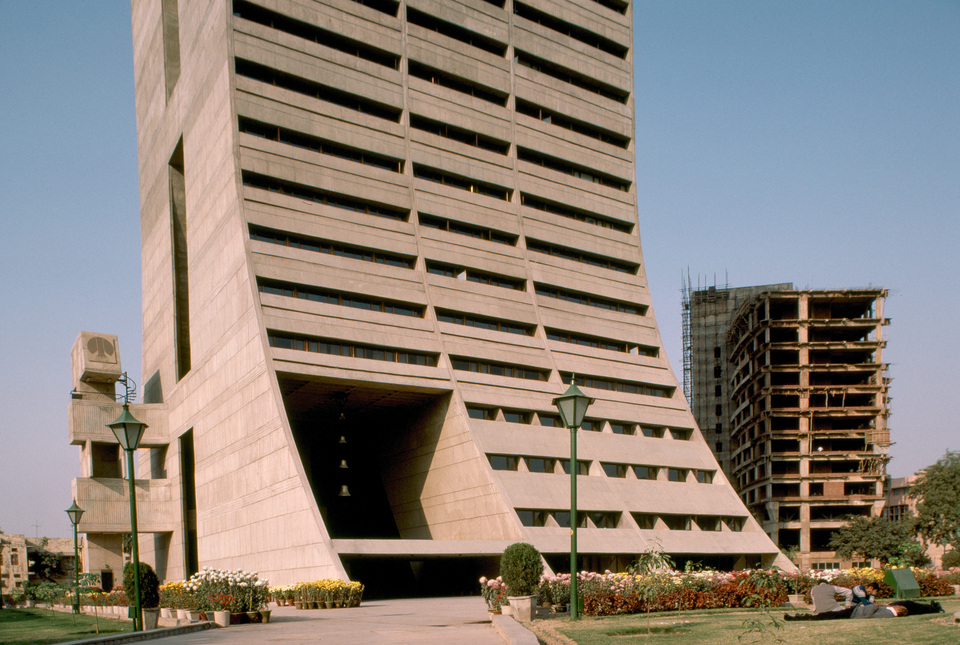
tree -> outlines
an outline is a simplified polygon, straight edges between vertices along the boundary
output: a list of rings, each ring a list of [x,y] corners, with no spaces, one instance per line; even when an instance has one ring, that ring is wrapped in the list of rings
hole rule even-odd
[[[960,551],[960,452],[948,450],[943,458],[919,473],[919,477],[909,495],[918,499],[917,510],[918,532],[926,541],[943,546],[950,546]]]
[[[883,516],[872,517],[850,516],[847,525],[833,532],[829,545],[831,549],[837,552],[837,556],[843,559],[851,559],[856,555],[866,560],[877,559],[883,562],[902,557],[912,551],[911,545],[916,544],[915,520],[911,518],[895,522]]]

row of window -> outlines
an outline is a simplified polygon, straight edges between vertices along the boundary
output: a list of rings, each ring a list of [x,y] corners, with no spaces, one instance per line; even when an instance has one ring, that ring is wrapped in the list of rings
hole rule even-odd
[[[270,346],[282,349],[287,349],[392,362],[422,365],[433,367],[437,365],[438,355],[433,353],[424,353],[385,347],[343,342],[327,339],[268,331]],[[458,356],[451,356],[451,365],[454,370],[464,371],[531,380],[546,381],[549,377],[549,371],[516,364],[482,360]]]
[[[499,319],[471,314],[466,314],[448,310],[436,309],[437,321],[519,335],[532,336],[535,332],[535,326]]]
[[[250,232],[251,239],[295,248],[409,269],[414,269],[416,258],[304,236],[297,235],[251,225]],[[514,290],[526,291],[525,280],[427,260],[426,267],[428,273]],[[538,284],[535,289],[538,295],[606,309],[643,315],[645,308],[639,306],[542,286]],[[578,337],[577,344],[591,344],[589,337]],[[618,386],[606,386],[602,389],[629,391]],[[656,351],[655,348],[647,348],[647,355]]]
[[[517,50],[514,59],[517,64],[534,70],[561,81],[625,105],[628,101],[630,93],[618,87],[607,84],[587,75],[574,71],[542,58]]]
[[[529,527],[557,527],[570,528],[570,510],[515,509],[522,525]],[[617,512],[597,511],[577,511],[577,528],[620,528],[621,513]]]
[[[501,42],[477,33],[418,10],[408,7],[406,13],[408,22],[446,36],[500,57],[504,56],[507,50],[507,45]]]
[[[554,157],[543,154],[526,148],[518,147],[517,152],[519,160],[556,171],[586,181],[625,192],[629,191],[632,182],[620,178],[598,172],[594,170]]]
[[[701,531],[722,531],[724,525],[731,532],[742,532],[747,518],[734,516],[630,513],[638,528],[644,530],[691,530],[694,525]],[[570,510],[558,509],[515,509],[522,525],[528,527],[551,527],[570,528]],[[622,513],[607,511],[579,511],[577,515],[577,528],[634,528],[624,522]]]
[[[548,109],[525,100],[517,98],[516,103],[516,111],[520,113],[542,121],[546,123],[572,131],[624,149],[628,147],[630,138],[582,121],[571,118],[553,110]]]
[[[438,355],[431,353],[423,353],[399,349],[338,341],[314,337],[289,334],[268,330],[268,337],[270,346],[280,349],[288,349],[348,357],[427,366],[433,367],[437,365]]]
[[[398,55],[305,22],[300,21],[252,4],[243,0],[237,0],[234,7],[235,15],[332,48],[393,69],[398,69],[400,59]],[[629,92],[549,61],[519,51],[515,59],[517,63],[537,70],[559,80],[625,104],[629,96]],[[628,50],[625,46],[583,28],[558,19],[523,3],[515,3],[514,10],[517,15],[592,46],[622,59],[626,57]],[[502,57],[508,48],[506,44],[415,9],[407,8],[407,18],[409,22]],[[408,71],[410,75],[469,94],[502,106],[506,105],[506,96],[500,91],[485,87],[417,62],[408,60]],[[396,16],[396,4],[390,0],[370,0],[381,9]]]
[[[654,465],[646,465],[600,462],[601,469],[607,477],[625,479],[631,472],[637,480],[664,481],[679,483],[691,483],[712,484],[716,471],[665,467]],[[487,454],[492,470],[505,471],[523,471],[548,474],[569,474],[569,460],[553,458],[497,454]],[[590,475],[591,460],[578,460],[578,475]]]
[[[560,246],[533,239],[527,237],[526,242],[527,249],[535,252],[576,262],[632,275],[636,275],[639,268],[639,264],[626,262],[603,256],[596,255],[575,249]]]
[[[514,14],[577,40],[621,59],[625,59],[628,52],[628,48],[618,43],[586,29],[559,19],[524,3],[514,1]]]
[[[491,151],[501,155],[507,155],[510,146],[509,142],[504,141],[451,125],[414,114],[410,114],[410,127],[412,128],[428,132],[478,148]]]
[[[401,302],[321,289],[304,285],[268,280],[260,280],[258,286],[260,293],[290,297],[328,304],[419,318],[424,318],[425,307]]]
[[[746,522],[746,517],[729,516],[671,514],[631,513],[639,528],[647,530],[661,529],[674,530],[691,530],[694,525],[701,531],[721,531],[724,524],[731,532],[741,532]]]
[[[638,431],[644,437],[661,439],[667,437],[677,440],[688,441],[692,436],[692,429],[684,428],[671,428],[613,420],[607,420],[595,418],[585,418],[579,428],[586,431],[603,432],[608,425],[611,433],[626,435],[636,435]],[[535,417],[540,426],[555,427],[564,427],[560,416],[556,413],[548,412],[500,408],[467,403],[466,408],[469,418],[521,424],[533,424]]]
[[[313,151],[319,153],[387,170],[396,173],[403,173],[403,160],[390,157],[350,147],[282,127],[257,121],[246,117],[240,116],[238,120],[238,128],[239,132]]]
[[[539,296],[561,300],[567,302],[589,306],[600,309],[642,316],[646,314],[647,307],[643,305],[605,298],[545,285],[535,282],[535,293]]]
[[[626,233],[632,233],[633,225],[622,221],[610,219],[598,214],[576,208],[526,193],[521,193],[521,205],[527,207],[598,226]]]
[[[407,303],[336,291],[327,290],[305,285],[264,279],[259,281],[258,288],[261,293],[297,298],[322,303],[420,318],[424,317],[425,307]],[[441,309],[436,309],[437,321],[533,337],[536,326],[495,318]],[[581,335],[554,329],[545,329],[546,337],[551,340],[593,347],[610,351],[638,353],[648,356],[656,356],[659,348],[634,345],[602,338]],[[275,238],[266,239],[262,236],[254,239],[269,241]]]
[[[377,102],[365,97],[347,92],[291,74],[274,69],[258,63],[237,57],[235,61],[235,70],[238,75],[343,107],[358,112],[371,115],[395,123],[399,123],[402,112],[400,108]]]
[[[604,350],[653,357],[657,357],[660,349],[656,347],[631,343],[605,338],[584,335],[548,328],[545,329],[546,337],[550,340],[591,347]]]
[[[317,238],[296,235],[255,226],[250,226],[250,239],[263,242],[342,257],[413,270],[416,258],[407,256],[403,256],[365,248],[322,240]]]
[[[410,76],[474,97],[504,108],[507,104],[508,94],[500,91],[468,80],[416,61],[408,60],[407,68]]]
[[[561,372],[561,380],[566,383],[574,382],[581,386],[633,394],[641,394],[649,396],[668,398],[672,397],[675,388],[645,383],[589,376],[577,375]]]
[[[515,246],[518,240],[517,236],[494,229],[478,226],[440,217],[418,213],[418,220],[421,226],[450,232],[465,236],[494,242],[510,246]]]
[[[503,288],[521,291],[526,291],[526,284],[525,280],[452,265],[427,260],[426,267],[428,273],[448,277],[452,277],[462,280]]]
[[[371,8],[391,16],[396,17],[398,12],[399,4],[396,0],[353,0],[354,2]],[[630,4],[625,0],[593,0],[598,4],[618,13],[624,16]],[[484,0],[489,4],[501,9],[503,9],[505,4],[504,0]]]
[[[322,190],[309,186],[271,177],[243,169],[241,176],[243,185],[248,187],[294,197],[353,212],[362,213],[399,221],[407,221],[409,217],[409,210],[381,204],[353,197]]]
[[[464,371],[531,380],[548,381],[549,371],[510,363],[504,363],[493,361],[486,361],[465,357],[451,356],[451,363],[454,370]]]
[[[488,196],[504,201],[510,201],[513,191],[507,188],[493,184],[483,182],[419,164],[415,163],[413,167],[414,178],[422,179],[474,193]]]
[[[561,469],[563,473],[569,475],[570,471],[570,459],[559,459],[535,457],[524,457],[508,455],[499,455],[491,454],[487,456],[493,470],[508,471],[520,471],[519,465],[523,462],[528,472],[547,473],[556,473],[557,466]],[[588,476],[591,461],[577,460],[577,476]]]
[[[396,54],[375,47],[367,43],[355,40],[338,33],[281,14],[243,0],[233,0],[233,15],[331,48],[393,69],[399,69],[400,56]]]

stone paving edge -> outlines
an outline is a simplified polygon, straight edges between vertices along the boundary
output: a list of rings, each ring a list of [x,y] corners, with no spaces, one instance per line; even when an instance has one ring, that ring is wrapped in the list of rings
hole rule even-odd
[[[179,626],[159,628],[154,630],[108,635],[66,642],[59,645],[123,645],[129,643],[134,643],[187,634],[216,628],[215,622],[203,621]]]

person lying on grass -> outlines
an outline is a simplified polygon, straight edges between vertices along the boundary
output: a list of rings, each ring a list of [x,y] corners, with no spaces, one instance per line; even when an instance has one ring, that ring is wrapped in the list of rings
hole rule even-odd
[[[880,588],[874,583],[855,586],[853,590],[845,590],[849,596],[841,591],[835,591],[848,599],[850,606],[841,608],[833,596],[827,598],[830,590],[844,590],[844,588],[824,584],[818,585],[811,590],[811,596],[814,600],[814,614],[785,614],[784,619],[788,621],[803,620],[825,620],[841,618],[882,618],[943,612],[942,606],[937,602],[924,603],[905,600],[897,600],[885,605],[875,605],[873,601]],[[831,589],[817,589],[824,586]],[[830,599],[835,607],[831,608]]]

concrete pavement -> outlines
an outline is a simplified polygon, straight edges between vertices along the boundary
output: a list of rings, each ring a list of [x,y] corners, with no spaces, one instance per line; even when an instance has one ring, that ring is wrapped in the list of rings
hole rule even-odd
[[[509,618],[497,617],[499,621],[509,621],[503,629],[495,629],[481,597],[460,597],[452,598],[383,600],[364,601],[358,608],[314,610],[297,610],[291,607],[272,608],[271,623],[239,625],[150,640],[157,645],[193,645],[230,644],[249,645],[272,642],[290,644],[322,643],[332,645],[449,645],[456,642],[465,645],[520,645],[524,641],[535,644],[536,638]],[[525,635],[533,637],[531,642]]]

